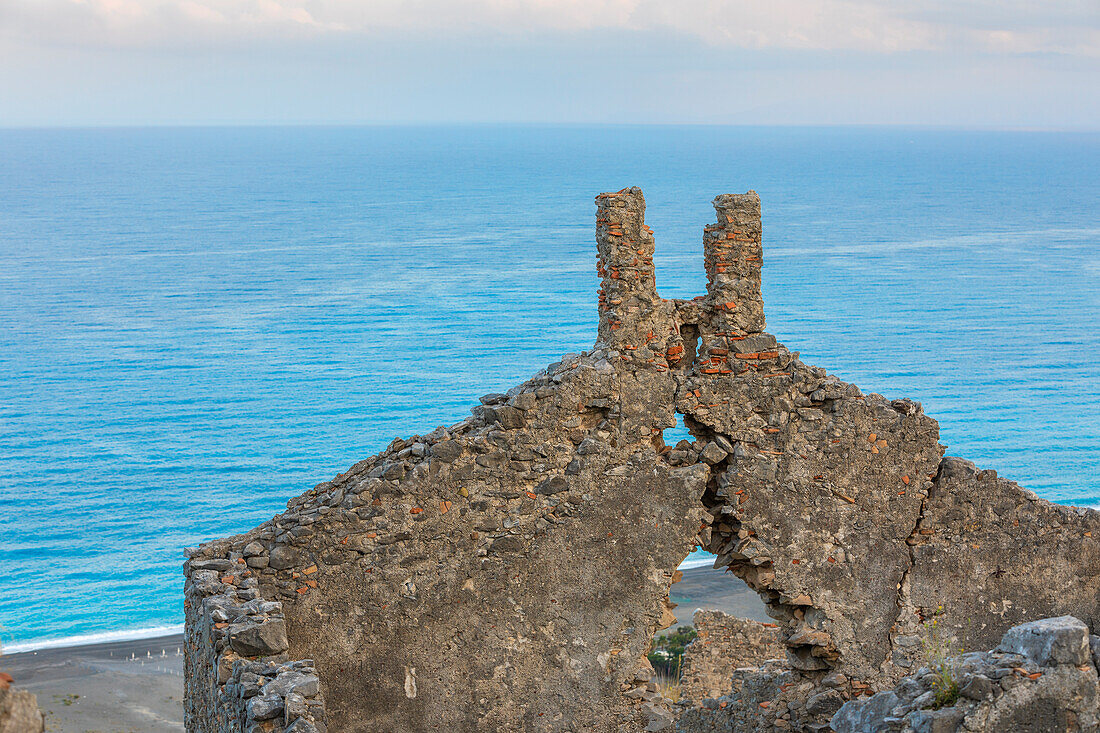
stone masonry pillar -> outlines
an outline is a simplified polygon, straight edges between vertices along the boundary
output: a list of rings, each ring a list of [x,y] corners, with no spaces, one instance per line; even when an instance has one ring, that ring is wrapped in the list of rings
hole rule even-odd
[[[705,301],[710,317],[701,332],[698,353],[697,374],[719,376],[740,373],[748,369],[760,369],[769,374],[777,374],[776,359],[780,356],[774,336],[764,332],[765,320],[761,291],[762,235],[760,199],[754,190],[744,194],[726,194],[716,197],[713,202],[717,215],[717,223],[705,226],[704,237],[705,268],[708,280]]]
[[[627,344],[633,347],[645,344],[654,339],[649,323],[654,305],[659,299],[656,292],[653,258],[655,244],[652,230],[644,224],[645,202],[641,189],[633,187],[614,193],[603,193],[596,198],[597,214],[598,273],[602,279],[599,295],[599,340],[615,349]]]
[[[705,228],[704,247],[708,300],[715,313],[715,329],[730,336],[746,336],[763,332],[765,320],[761,291],[762,235],[760,198],[754,190],[744,194],[726,194],[717,196],[713,201],[718,222]]]

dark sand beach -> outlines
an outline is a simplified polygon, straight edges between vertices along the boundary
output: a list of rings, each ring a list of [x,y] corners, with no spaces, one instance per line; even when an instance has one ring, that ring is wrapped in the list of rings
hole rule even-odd
[[[0,656],[0,670],[8,672],[14,677],[16,686],[35,694],[46,721],[46,730],[79,733],[155,733],[184,731],[182,710],[183,678],[182,634],[157,638],[51,649]]]
[[[182,714],[183,676],[182,635],[172,635],[157,638],[51,649],[0,656],[0,671],[8,671],[15,679],[15,685],[34,693],[45,715],[47,731],[70,733],[157,733],[183,731]],[[734,615],[768,621],[758,596],[733,575],[706,567],[687,568],[681,581],[673,586],[671,597],[678,606],[674,609],[679,625],[690,624],[693,612],[698,608],[721,610]]]
[[[719,610],[732,615],[764,622],[774,621],[765,613],[765,607],[758,594],[750,590],[743,581],[725,570],[715,570],[708,566],[684,569],[682,580],[671,587],[670,599],[678,606],[672,611],[677,617],[678,625],[691,625],[693,612],[699,608],[706,610]]]

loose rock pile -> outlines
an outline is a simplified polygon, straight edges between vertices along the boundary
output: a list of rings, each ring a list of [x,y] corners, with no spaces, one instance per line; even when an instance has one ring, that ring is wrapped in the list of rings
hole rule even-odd
[[[952,733],[958,731],[989,733],[1050,733],[1100,730],[1100,678],[1096,669],[1100,659],[1100,637],[1090,636],[1088,627],[1075,617],[1067,616],[1026,623],[1010,628],[994,651],[964,654],[950,661],[951,677],[959,689],[957,702],[937,709],[935,705],[937,674],[926,666],[900,681],[892,690],[881,692],[863,700],[846,702],[832,719],[832,727],[839,733]]]
[[[664,300],[656,293],[653,246],[640,189],[597,197],[597,271],[600,275],[598,341],[590,351],[567,356],[506,393],[486,395],[464,421],[407,439],[395,439],[387,449],[288,503],[288,510],[246,534],[196,548],[187,564],[187,718],[191,731],[240,731],[242,696],[227,688],[238,664],[314,660],[325,704],[309,706],[316,723],[342,732],[452,730],[625,731],[671,729],[673,710],[650,686],[647,652],[654,632],[673,623],[668,594],[678,563],[700,543],[760,594],[776,623],[786,662],[735,673],[729,692],[698,724],[679,720],[681,730],[823,730],[840,704],[890,687],[920,666],[919,627],[932,608],[948,609],[941,621],[968,648],[989,648],[1012,623],[1069,613],[1095,626],[1100,613],[1100,513],[1054,505],[961,459],[944,458],[936,424],[914,401],[869,394],[807,363],[765,331],[760,286],[762,252],[759,198],[754,193],[716,197],[717,222],[703,230],[708,294],[691,300]],[[679,412],[694,438],[666,447],[662,431],[675,425]]]

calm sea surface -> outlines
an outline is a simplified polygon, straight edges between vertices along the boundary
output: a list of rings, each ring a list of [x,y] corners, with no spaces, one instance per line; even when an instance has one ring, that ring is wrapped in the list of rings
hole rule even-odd
[[[595,334],[594,194],[631,185],[643,186],[657,240],[658,287],[667,298],[703,293],[702,226],[713,220],[713,195],[757,189],[765,216],[765,292],[769,329],[805,358],[872,392],[916,398],[938,419],[948,452],[996,469],[1054,502],[1100,504],[1100,134],[961,132],[861,128],[316,128],[0,131],[0,638],[11,651],[59,639],[156,629],[181,623],[182,547],[252,527],[285,507],[285,501],[384,447],[393,438],[460,421],[480,394],[507,389],[565,353],[590,347]]]

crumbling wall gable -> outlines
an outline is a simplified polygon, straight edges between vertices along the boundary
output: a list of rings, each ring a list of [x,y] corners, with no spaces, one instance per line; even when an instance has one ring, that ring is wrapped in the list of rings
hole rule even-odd
[[[715,198],[716,222],[703,230],[707,294],[676,301],[659,298],[653,264],[654,240],[640,189],[597,196],[599,339],[590,351],[565,357],[507,393],[486,395],[462,423],[403,440],[289,502],[287,511],[243,536],[204,545],[187,561],[187,712],[189,728],[206,733],[240,730],[248,719],[276,732],[325,721],[332,731],[448,730],[610,731],[663,730],[673,725],[671,706],[653,688],[645,655],[654,632],[670,623],[668,593],[678,564],[698,542],[760,594],[777,625],[787,661],[731,673],[729,697],[680,717],[680,730],[821,730],[844,701],[889,686],[918,663],[920,621],[940,604],[966,644],[987,645],[1015,621],[1069,612],[1096,625],[1100,590],[1097,512],[1050,505],[990,473],[942,455],[937,424],[914,402],[868,394],[809,364],[766,332],[760,283],[763,254],[759,196],[752,192]],[[276,690],[279,676],[316,669],[319,691],[302,700]],[[678,411],[696,439],[673,448],[661,440]],[[234,644],[233,635],[258,626],[280,632],[266,644]],[[257,692],[258,669],[272,676],[270,694]]]
[[[676,336],[670,322],[671,304],[658,298],[652,282],[651,247],[629,241],[619,229],[645,241],[640,193],[605,197],[603,218],[611,222],[599,235],[606,297],[601,298],[601,327],[612,343],[564,359],[508,393],[485,396],[466,421],[423,437],[395,441],[386,451],[298,499],[258,535],[273,563],[260,573],[264,594],[283,600],[291,649],[334,674],[322,676],[329,721],[339,730],[631,730],[671,716],[664,708],[624,694],[647,681],[645,655],[653,633],[671,621],[666,606],[674,569],[693,546],[703,512],[699,500],[708,476],[704,465],[673,467],[657,455],[654,438],[672,424],[675,382],[664,354]]]
[[[681,409],[695,421],[733,446],[724,469],[706,498],[713,517],[708,547],[720,557],[716,565],[727,566],[761,593],[772,615],[782,621],[792,666],[808,672],[838,670],[856,680],[875,679],[893,666],[891,634],[900,611],[899,587],[912,564],[906,542],[914,530],[941,455],[936,424],[909,401],[891,403],[877,395],[864,395],[857,389],[792,358],[781,377],[763,377],[757,373],[708,380],[689,394],[699,393],[698,404],[683,403]],[[729,401],[720,411],[707,405]]]

